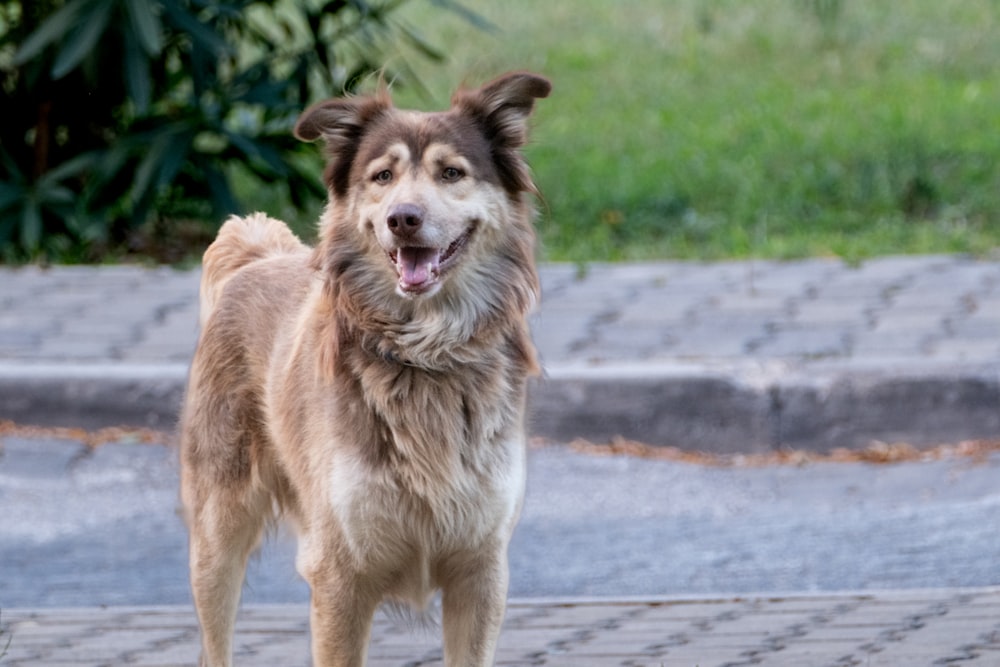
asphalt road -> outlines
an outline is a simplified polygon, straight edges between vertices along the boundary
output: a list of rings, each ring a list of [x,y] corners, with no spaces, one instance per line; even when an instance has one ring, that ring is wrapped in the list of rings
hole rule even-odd
[[[601,457],[577,453],[562,445],[530,450],[528,494],[522,519],[511,548],[511,596],[628,596],[635,595],[815,591],[1000,585],[1000,454],[980,461],[966,458],[887,465],[833,463],[757,468],[723,468],[622,457]],[[108,444],[91,451],[79,443],[47,439],[4,438],[0,466],[0,607],[168,604],[188,602],[185,529],[178,515],[176,455],[169,447],[134,443]],[[294,541],[279,531],[251,565],[245,600],[260,602],[300,602],[309,594],[293,569]]]

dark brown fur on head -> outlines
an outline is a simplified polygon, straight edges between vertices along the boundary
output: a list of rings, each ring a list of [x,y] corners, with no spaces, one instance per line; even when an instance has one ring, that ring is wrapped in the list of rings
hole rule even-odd
[[[335,195],[342,197],[347,191],[351,166],[354,162],[361,139],[374,120],[393,106],[387,91],[382,88],[375,96],[332,99],[315,104],[305,111],[297,121],[294,131],[296,137],[304,141],[314,141],[322,137],[326,143],[329,160],[325,177],[327,185]]]
[[[483,134],[491,143],[495,162],[503,185],[510,192],[537,192],[519,150],[527,141],[528,130],[526,121],[533,109],[535,99],[547,97],[552,87],[548,80],[530,73],[519,72],[506,75],[474,91],[460,90],[452,97],[452,109],[473,119],[478,123]]]
[[[478,89],[457,91],[453,97],[447,125],[457,130],[469,120],[490,145],[499,181],[509,193],[537,192],[519,149],[527,142],[527,120],[533,109],[535,99],[547,97],[552,87],[547,79],[528,72],[515,72],[500,77]],[[295,127],[295,136],[305,141],[325,140],[330,160],[325,176],[327,185],[335,196],[343,198],[349,186],[351,171],[363,137],[383,128],[393,104],[387,90],[381,88],[375,95],[327,100],[313,105],[302,114]]]

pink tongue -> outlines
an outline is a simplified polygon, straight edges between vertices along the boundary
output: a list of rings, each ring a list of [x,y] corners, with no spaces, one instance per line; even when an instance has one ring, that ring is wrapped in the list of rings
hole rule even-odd
[[[433,248],[405,247],[399,249],[397,260],[400,271],[401,280],[405,286],[419,286],[431,280],[436,274],[439,263],[439,251]]]

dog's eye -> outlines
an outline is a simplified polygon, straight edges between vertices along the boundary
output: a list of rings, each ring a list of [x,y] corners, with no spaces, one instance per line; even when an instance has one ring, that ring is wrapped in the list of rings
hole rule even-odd
[[[452,167],[446,167],[442,172],[442,179],[447,182],[453,182],[461,179],[465,175],[462,171],[456,168]]]
[[[382,170],[375,175],[373,179],[375,183],[382,184],[386,184],[392,181],[393,175],[390,170]]]

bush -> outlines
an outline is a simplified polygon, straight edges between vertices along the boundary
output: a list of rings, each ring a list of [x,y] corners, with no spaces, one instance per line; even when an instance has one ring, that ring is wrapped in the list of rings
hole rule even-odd
[[[386,50],[402,40],[423,57],[439,61],[443,56],[393,13],[405,0],[33,0],[0,2],[0,81],[4,94],[4,121],[0,130],[0,260],[92,261],[126,250],[140,229],[170,227],[187,220],[219,220],[241,208],[230,179],[236,169],[256,187],[276,183],[295,206],[323,193],[315,174],[304,170],[291,129],[297,114],[309,101],[355,89],[362,80],[378,70],[395,82],[417,82],[405,61],[392,70],[383,68]],[[448,0],[438,0],[433,4],[469,15]]]

